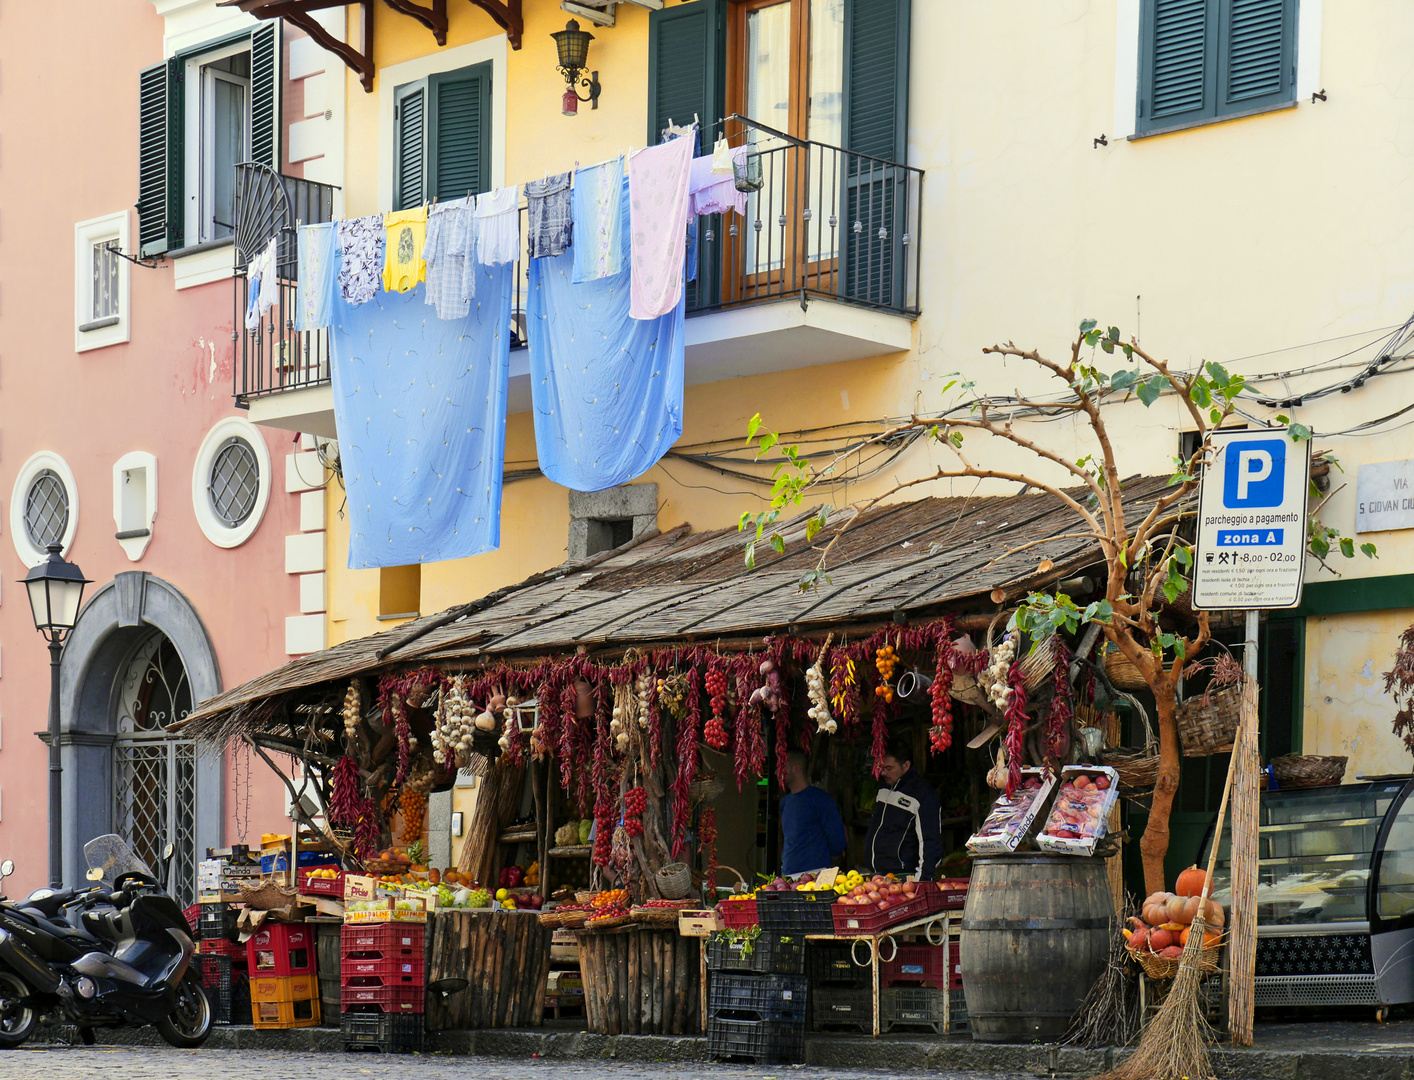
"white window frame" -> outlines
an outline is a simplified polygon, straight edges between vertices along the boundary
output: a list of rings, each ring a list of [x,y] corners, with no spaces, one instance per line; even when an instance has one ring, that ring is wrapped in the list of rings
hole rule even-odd
[[[1134,137],[1137,131],[1137,104],[1139,92],[1141,12],[1141,0],[1116,0],[1116,40],[1115,89],[1112,139],[1116,142]],[[1310,103],[1311,95],[1321,89],[1320,59],[1323,0],[1297,0],[1297,19],[1295,104]],[[1218,117],[1195,123],[1192,127],[1208,127],[1231,118]]]
[[[119,538],[118,542],[130,561],[139,561],[151,541],[154,521],[157,511],[157,459],[153,454],[141,451],[132,451],[121,456],[113,466],[113,516],[117,533],[147,529],[147,535]],[[132,506],[135,493],[131,488],[132,479],[140,469],[143,479],[143,486],[140,496],[138,520],[134,520],[125,510],[125,506]]]
[[[211,201],[211,152],[201,136],[210,126],[214,95],[208,92],[208,83],[218,76],[245,85],[247,118],[247,157],[249,148],[250,91],[249,82],[222,72],[209,72],[204,70],[208,65],[241,53],[250,54],[250,41],[247,37],[222,47],[187,57],[184,62],[184,81],[188,91],[185,97],[185,189],[183,193],[185,246],[192,247],[209,243],[218,244],[233,243],[233,237],[216,237],[212,235],[212,223],[207,212]]]
[[[93,247],[112,241],[120,252],[130,252],[130,216],[127,210],[75,224],[75,351],[80,353],[130,341],[130,263],[125,259],[119,259],[118,276],[118,309],[115,321],[92,326],[92,269]]]
[[[269,451],[262,433],[255,425],[241,418],[229,417],[220,421],[209,430],[202,442],[193,465],[192,482],[193,507],[198,524],[208,539],[220,548],[235,548],[251,537],[259,526],[267,509],[271,491],[272,475]],[[234,527],[228,526],[217,514],[212,504],[208,486],[211,467],[222,446],[232,437],[239,437],[249,445],[254,452],[259,468],[259,482],[255,506],[244,522]]]
[[[12,491],[12,500],[9,514],[12,542],[21,561],[28,567],[36,566],[48,557],[47,551],[37,547],[30,541],[25,522],[25,501],[31,485],[36,477],[44,470],[51,470],[59,477],[65,488],[68,501],[68,517],[64,534],[61,538],[62,553],[66,558],[70,551],[76,531],[79,509],[78,488],[73,472],[63,458],[49,451],[39,451],[26,460],[18,472]]]
[[[393,204],[394,116],[396,88],[440,73],[454,71],[480,63],[490,62],[492,95],[490,114],[491,123],[489,191],[505,186],[507,111],[507,69],[509,45],[503,33],[465,45],[441,49],[434,53],[402,63],[379,68],[378,76],[379,112],[379,206],[391,208]]]

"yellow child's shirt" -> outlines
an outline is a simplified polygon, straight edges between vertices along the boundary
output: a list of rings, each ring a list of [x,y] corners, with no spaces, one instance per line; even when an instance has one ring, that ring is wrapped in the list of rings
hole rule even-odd
[[[425,279],[426,266],[422,256],[425,239],[428,211],[426,206],[387,214],[384,218],[386,233],[383,284],[385,291],[406,292]]]

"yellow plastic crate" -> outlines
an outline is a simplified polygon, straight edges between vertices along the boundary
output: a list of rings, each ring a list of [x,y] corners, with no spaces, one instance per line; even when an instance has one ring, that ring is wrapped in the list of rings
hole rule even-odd
[[[305,1001],[319,998],[318,980],[316,974],[304,974],[292,976],[251,976],[250,981],[250,990],[252,1003],[285,1003]]]
[[[321,1023],[320,1003],[317,996],[311,999],[294,1001],[252,1001],[252,1023],[255,1028],[284,1029],[317,1026]]]

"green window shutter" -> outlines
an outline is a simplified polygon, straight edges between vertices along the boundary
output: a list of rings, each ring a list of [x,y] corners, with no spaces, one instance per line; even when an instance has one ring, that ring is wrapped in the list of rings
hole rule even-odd
[[[429,150],[429,195],[446,200],[486,191],[490,185],[491,95],[491,64],[483,63],[450,72],[434,74],[428,78]]]
[[[690,3],[649,13],[648,145],[657,145],[670,121],[681,126],[697,118],[704,133],[700,146],[716,136],[715,126],[724,110],[725,6],[722,0],[700,0]]]
[[[277,19],[260,24],[251,34],[251,118],[250,159],[280,172],[282,166],[280,140],[281,125],[281,20]]]
[[[845,23],[844,148],[852,152],[902,163],[906,155],[908,65],[909,49],[909,0],[847,0]]]
[[[141,255],[158,254],[181,246],[183,233],[182,198],[183,179],[182,62],[174,57],[141,71],[139,77],[139,183],[137,209],[139,218],[138,241]]]
[[[424,80],[395,88],[394,112],[393,210],[400,210],[420,205],[425,201],[427,85]]]
[[[1222,63],[1219,74],[1218,113],[1245,111],[1294,99],[1296,0],[1224,0],[1220,34]]]
[[[1213,117],[1215,110],[1215,77],[1214,42],[1219,0],[1145,0],[1141,22],[1141,77],[1138,130],[1144,131]]]

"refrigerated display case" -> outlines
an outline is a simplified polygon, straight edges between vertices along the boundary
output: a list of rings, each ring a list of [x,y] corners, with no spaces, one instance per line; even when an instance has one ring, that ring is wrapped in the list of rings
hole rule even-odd
[[[1414,782],[1409,776],[1366,778],[1349,785],[1263,792],[1260,797],[1260,821],[1255,1002],[1259,1006],[1369,1005],[1378,1008],[1414,1001],[1414,803],[1409,798]],[[1229,832],[1225,827],[1214,876],[1214,897],[1230,908]],[[1206,866],[1213,829],[1210,824],[1198,863]]]

